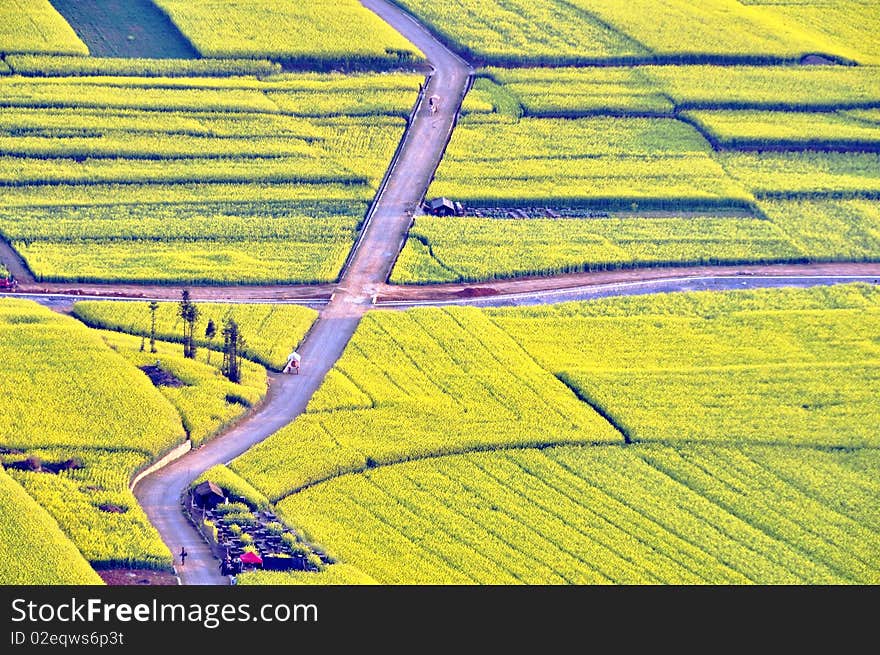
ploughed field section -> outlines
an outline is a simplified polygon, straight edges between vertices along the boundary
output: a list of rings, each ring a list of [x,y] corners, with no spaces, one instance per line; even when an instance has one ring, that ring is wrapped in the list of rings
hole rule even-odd
[[[91,55],[98,57],[141,58],[174,58],[181,59],[198,58],[199,54],[189,41],[163,12],[150,0],[52,0],[52,4],[73,28],[82,41],[87,45]]]

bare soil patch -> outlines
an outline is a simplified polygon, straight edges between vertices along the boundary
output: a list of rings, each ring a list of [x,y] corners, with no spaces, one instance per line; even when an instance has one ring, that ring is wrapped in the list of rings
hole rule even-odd
[[[184,382],[169,372],[156,365],[146,365],[139,368],[149,377],[154,386],[159,387],[170,387],[177,388],[187,386]]]
[[[92,56],[138,58],[197,58],[199,54],[186,38],[160,9],[149,0],[51,0],[54,6],[70,24],[83,42],[87,45]]]
[[[177,577],[172,573],[162,571],[133,569],[119,569],[98,570],[97,573],[107,585],[114,586],[137,586],[142,585],[163,586],[178,585]]]

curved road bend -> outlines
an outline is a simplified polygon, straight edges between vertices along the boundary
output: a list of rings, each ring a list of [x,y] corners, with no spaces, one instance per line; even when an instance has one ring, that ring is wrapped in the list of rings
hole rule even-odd
[[[303,412],[310,398],[343,351],[359,322],[359,314],[347,317],[322,317],[316,322],[299,350],[303,357],[302,371],[298,376],[274,374],[270,377],[269,393],[258,411],[222,435],[143,479],[135,488],[135,495],[152,523],[176,558],[182,545],[189,554],[185,567],[176,567],[183,584],[227,584],[227,579],[219,574],[218,564],[207,545],[181,512],[180,498],[193,479],[212,466],[228,462],[288,424]]]
[[[208,547],[181,513],[180,499],[192,480],[213,465],[227,462],[288,424],[304,411],[308,401],[342,353],[371,302],[374,288],[386,280],[406,236],[413,212],[425,193],[443,153],[468,82],[470,68],[404,13],[389,3],[366,0],[365,4],[408,38],[425,54],[436,70],[427,86],[425,96],[437,95],[441,98],[438,112],[433,112],[422,102],[406,134],[398,158],[388,173],[383,192],[374,201],[371,218],[367,222],[337,289],[300,347],[303,360],[301,375],[295,376],[272,375],[269,395],[259,410],[222,435],[143,479],[135,489],[135,494],[147,515],[175,556],[185,547],[189,555],[185,566],[176,566],[183,584],[225,584],[228,580],[219,574],[219,568]]]

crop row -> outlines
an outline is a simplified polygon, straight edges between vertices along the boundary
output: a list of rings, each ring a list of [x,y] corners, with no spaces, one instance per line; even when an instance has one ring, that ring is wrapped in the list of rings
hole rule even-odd
[[[420,283],[490,279],[526,275],[559,273],[644,265],[687,265],[721,263],[851,260],[876,261],[880,256],[880,211],[872,200],[768,200],[757,203],[763,219],[746,216],[654,215],[641,216],[614,212],[606,218],[448,218],[424,216],[417,218],[391,276],[392,283]]]
[[[167,112],[175,111],[300,114],[309,116],[336,115],[378,115],[389,114],[403,117],[409,113],[420,76],[399,74],[386,76],[374,75],[346,77],[329,75],[321,76],[305,74],[297,77],[279,76],[265,80],[250,78],[169,78],[123,77],[40,78],[11,76],[0,77],[1,105],[5,107],[140,109]]]
[[[727,66],[681,65],[677,66],[656,66],[520,69],[489,68],[482,71],[469,97],[483,105],[466,105],[465,110],[485,112],[490,104],[497,113],[508,115],[519,113],[533,117],[585,116],[597,114],[631,113],[669,114],[675,109],[746,109],[819,111],[880,104],[880,85],[876,67],[830,67]]]
[[[224,241],[287,240],[330,244],[341,239],[349,240],[366,210],[364,202],[290,202],[260,202],[147,205],[112,205],[88,207],[73,206],[61,207],[31,207],[0,210],[0,228],[5,236],[12,241],[29,242],[40,240],[58,242],[83,240],[144,241],[207,241],[213,239]]]
[[[495,277],[559,273],[643,265],[734,263],[749,262],[800,261],[808,255],[772,222],[754,218],[701,216],[671,217],[641,217],[541,219],[446,218],[420,217],[410,232],[410,237],[396,264],[391,280],[397,283],[416,283],[491,279]]]
[[[369,185],[262,183],[235,184],[223,183],[194,183],[190,184],[114,184],[30,186],[4,187],[2,200],[4,208],[30,207],[129,207],[143,205],[152,205],[165,212],[169,205],[189,204],[195,206],[202,204],[212,206],[219,202],[224,202],[234,205],[262,202],[269,203],[290,202],[294,204],[323,200],[367,203],[375,193]]]
[[[740,149],[744,148],[757,149],[768,147],[807,148],[820,149],[880,150],[880,125],[865,121],[847,112],[810,113],[757,111],[695,111],[683,113],[684,117],[692,121],[717,144],[725,148]]]
[[[215,76],[219,77],[251,75],[256,76],[264,76],[280,73],[283,68],[279,63],[261,59],[152,59],[40,55],[34,54],[13,54],[5,57],[5,62],[15,74],[30,76],[95,76],[99,75],[165,77]]]
[[[278,508],[313,540],[330,546],[334,557],[381,583],[486,583],[490,584],[605,583],[651,584],[836,583],[869,583],[877,580],[877,551],[859,547],[876,539],[877,529],[863,526],[844,508],[870,499],[869,478],[841,457],[816,450],[757,447],[745,449],[685,447],[680,449],[646,446],[626,449],[598,446],[483,453],[398,464],[367,473],[345,476],[283,499]],[[816,462],[863,486],[818,499],[816,482],[778,477],[777,470],[809,469]]]
[[[710,146],[690,125],[671,119],[594,117],[574,120],[548,119],[523,119],[514,124],[482,121],[477,117],[461,123],[454,135],[429,191],[430,195],[451,197],[473,206],[552,206],[556,204],[628,205],[634,202],[673,209],[715,206],[751,206],[751,195],[729,176],[708,153]],[[510,159],[510,152],[517,152],[517,159]]]

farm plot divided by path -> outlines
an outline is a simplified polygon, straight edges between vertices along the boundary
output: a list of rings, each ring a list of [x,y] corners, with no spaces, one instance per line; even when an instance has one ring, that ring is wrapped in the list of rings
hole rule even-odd
[[[302,417],[231,463],[230,468],[273,501],[287,523],[343,564],[381,582],[630,582],[871,583],[880,577],[880,552],[867,544],[877,543],[876,500],[877,440],[870,427],[879,419],[876,402],[880,297],[873,287],[848,286],[623,298],[529,309],[427,309],[369,314]],[[339,577],[351,581],[348,568]]]
[[[876,541],[876,473],[879,463],[875,425],[880,296],[872,287],[848,287],[663,295],[524,309],[429,309],[369,314],[302,417],[231,463],[230,468],[275,502],[285,521],[342,563],[379,582],[804,583],[876,582],[880,573],[880,552],[868,545]],[[339,577],[351,581],[348,568]]]
[[[48,549],[66,558],[64,541],[52,535],[64,533],[96,569],[123,567],[169,569],[173,558],[128,487],[133,475],[173,448],[204,443],[260,403],[267,392],[266,370],[256,363],[243,362],[241,383],[232,383],[221,375],[222,353],[210,353],[202,339],[196,359],[184,359],[179,345],[158,340],[152,353],[142,337],[91,329],[28,301],[4,300],[0,302],[0,349],[2,353],[5,399],[0,414],[0,460],[7,475],[53,517],[45,520],[36,510],[27,512],[33,530],[46,533]],[[291,347],[304,336],[316,314],[312,310],[285,306],[272,324],[272,306],[263,306],[264,339]],[[234,311],[247,315],[247,306],[204,305],[203,316],[214,318],[218,325]],[[74,581],[54,568],[46,568],[47,583]],[[140,321],[128,314],[132,326],[149,325],[149,310],[141,303]],[[0,549],[19,549],[21,543],[5,533]],[[170,317],[163,310],[160,336],[168,336],[165,324]],[[3,581],[13,581],[12,573],[3,572]],[[264,357],[271,359],[271,349],[267,348]],[[4,561],[13,556],[4,550]],[[79,570],[72,563],[71,576]]]
[[[451,198],[465,205],[464,217],[418,216],[390,280],[396,283],[454,282],[643,266],[838,261],[876,261],[880,256],[877,200],[880,195],[880,126],[873,117],[880,102],[880,75],[875,67],[670,66],[534,69],[485,69],[464,103],[464,114],[428,194]]]
[[[336,279],[367,208],[402,135],[421,77],[415,73],[355,76],[298,74],[257,78],[3,77],[0,81],[0,103],[6,106],[0,126],[0,232],[19,252],[38,280],[156,282],[190,284],[326,282]]]
[[[196,551],[184,583],[222,583],[206,547],[176,506],[195,475],[280,514],[298,547],[330,564],[317,574],[244,574],[241,583],[878,583],[877,455],[878,292],[864,286],[644,297],[514,310],[464,308],[365,313],[371,296],[397,282],[461,281],[639,266],[877,260],[880,256],[877,15],[863,0],[842,0],[825,15],[814,2],[637,0],[626,7],[612,0],[398,1],[417,21],[384,2],[156,2],[199,60],[94,58],[48,2],[11,3],[11,35],[0,29],[0,229],[4,262],[21,280],[95,282],[124,295],[146,282],[168,285],[289,284],[337,286],[323,314],[288,306],[203,304],[196,360],[181,358],[174,305],[159,307],[155,352],[145,349],[150,317],[146,303],[78,302],[72,314],[90,327],[25,302],[0,300],[0,342],[13,390],[0,418],[0,483],[15,498],[31,497],[48,515],[22,500],[28,522],[45,532],[48,563],[81,551],[68,575],[47,566],[47,581],[96,581],[83,566],[169,569],[172,544]],[[234,385],[218,371],[222,358],[204,323],[234,317],[248,336],[243,379]],[[428,193],[464,202],[464,216],[416,217],[402,254],[398,245],[440,160]],[[171,448],[202,447],[145,479],[134,497],[130,477]],[[307,333],[302,377],[266,376]],[[459,117],[457,109],[472,70],[422,29],[418,20],[480,68]],[[422,50],[434,66],[420,111],[410,114],[424,79]],[[2,534],[0,555],[12,550],[22,527],[11,523]],[[265,298],[280,291],[263,288],[216,297]],[[103,21],[88,1],[78,28]],[[252,419],[225,429],[265,400]],[[37,425],[35,399],[47,410]]]

